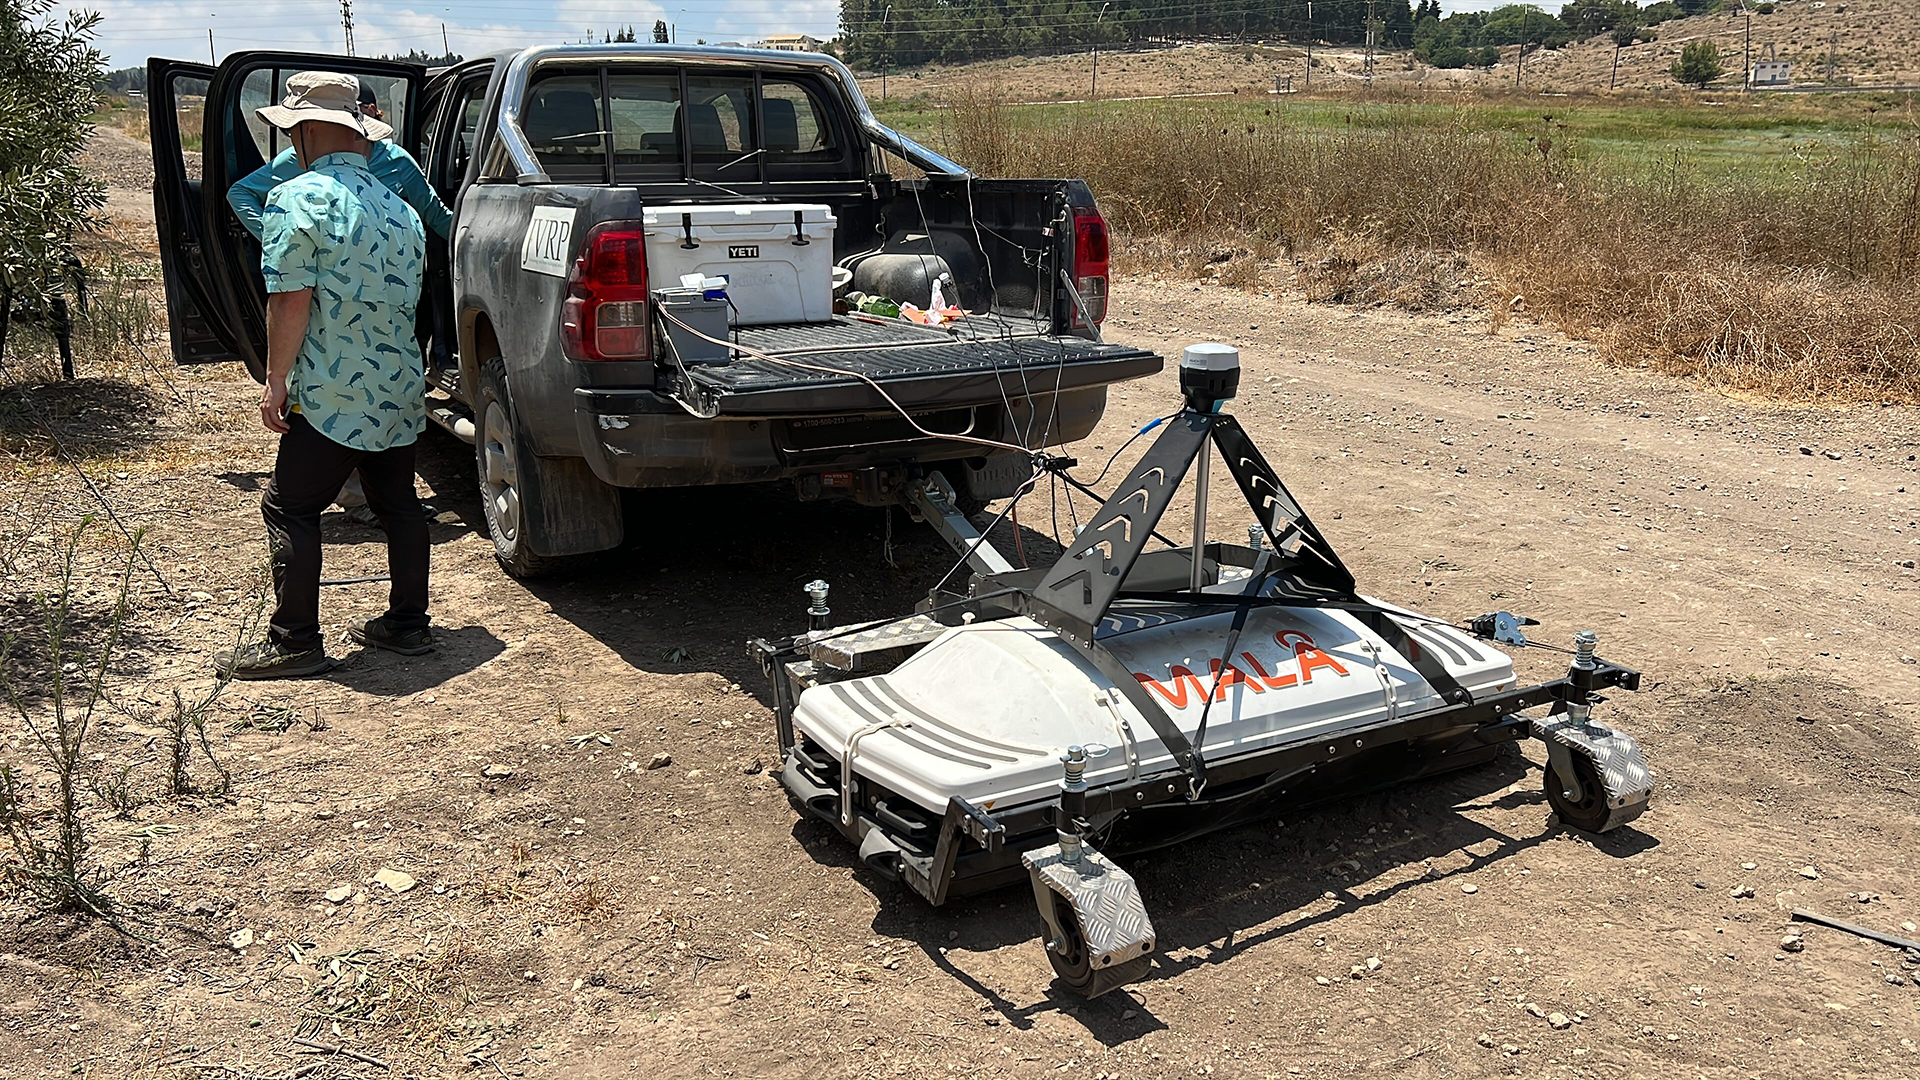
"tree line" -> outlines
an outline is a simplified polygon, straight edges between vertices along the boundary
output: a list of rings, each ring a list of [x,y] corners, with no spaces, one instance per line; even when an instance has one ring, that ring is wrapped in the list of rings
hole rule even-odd
[[[1560,47],[1570,42],[1630,26],[1642,30],[1680,16],[1708,13],[1736,0],[1664,0],[1644,5],[1636,0],[1570,0],[1554,15],[1537,4],[1511,4],[1485,12],[1463,12],[1444,17],[1438,0],[1353,0],[1165,0],[841,0],[839,50],[856,67],[874,69],[1184,40],[1271,39],[1349,45],[1365,44],[1370,33],[1380,49],[1414,49],[1423,61],[1445,67],[1492,64],[1501,46]]]

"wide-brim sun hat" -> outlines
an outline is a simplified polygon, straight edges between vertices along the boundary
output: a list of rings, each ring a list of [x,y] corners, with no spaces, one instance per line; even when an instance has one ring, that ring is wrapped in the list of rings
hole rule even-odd
[[[281,103],[258,108],[255,113],[269,124],[288,131],[303,121],[323,121],[344,126],[372,141],[388,139],[394,131],[390,125],[365,115],[361,112],[359,79],[349,75],[327,72],[308,71],[292,74],[287,81],[287,92]]]

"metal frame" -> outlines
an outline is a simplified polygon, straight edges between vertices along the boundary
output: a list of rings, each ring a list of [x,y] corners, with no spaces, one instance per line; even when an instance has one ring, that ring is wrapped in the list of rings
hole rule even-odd
[[[1242,800],[1306,778],[1326,765],[1420,741],[1452,738],[1474,744],[1533,736],[1535,723],[1521,714],[1536,707],[1583,717],[1596,692],[1611,687],[1638,690],[1639,672],[1592,657],[1590,636],[1565,677],[1476,698],[1459,685],[1435,655],[1419,647],[1394,612],[1359,597],[1353,576],[1231,415],[1187,410],[1177,415],[1051,568],[1035,584],[1032,572],[997,571],[977,531],[955,525],[937,481],[916,492],[927,517],[977,572],[969,594],[934,593],[922,613],[958,616],[962,606],[985,619],[1023,613],[1046,626],[1105,675],[1146,719],[1178,767],[1095,787],[1065,784],[1056,802],[1003,811],[999,818],[958,798],[951,800],[933,840],[933,859],[902,860],[902,877],[933,904],[944,903],[955,878],[963,835],[990,852],[1006,848],[1008,821],[1042,813],[1062,836],[1088,834],[1091,822],[1117,813],[1181,801],[1200,806],[1205,787],[1236,788],[1215,796],[1222,802]],[[1105,622],[1118,604],[1176,605],[1179,618],[1203,617],[1233,609],[1239,624],[1253,607],[1285,606],[1345,611],[1378,634],[1433,686],[1445,704],[1359,729],[1229,757],[1208,765],[1198,748],[1104,643],[1127,632]],[[1182,480],[1217,447],[1272,549],[1197,542],[1189,557],[1251,569],[1242,591],[1128,591],[1125,583]],[[862,633],[856,628],[771,642],[756,639],[749,648],[775,682],[775,707],[783,754],[794,755],[795,677],[819,670],[816,639]],[[852,839],[885,824],[867,815],[832,822]],[[1022,829],[1021,850],[1042,847],[1052,838]],[[790,664],[804,650],[814,659]]]

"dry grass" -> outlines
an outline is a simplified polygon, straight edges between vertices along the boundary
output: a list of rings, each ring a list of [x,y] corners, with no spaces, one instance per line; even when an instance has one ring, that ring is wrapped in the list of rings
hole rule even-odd
[[[1123,269],[1217,275],[1222,282],[1259,289],[1291,275],[1312,299],[1433,309],[1519,296],[1531,315],[1609,343],[1615,360],[1776,393],[1846,399],[1920,399],[1920,131],[1912,122],[1880,126],[1845,147],[1798,159],[1784,169],[1705,182],[1675,159],[1634,178],[1594,168],[1550,118],[1524,143],[1489,127],[1464,108],[1443,124],[1394,123],[1390,113],[1346,130],[1302,127],[1269,115],[1263,123],[1222,123],[1217,108],[1172,105],[1149,112],[1014,111],[993,91],[960,91],[943,114],[943,134],[952,154],[992,176],[1070,175],[1088,179],[1122,242],[1117,253]]]

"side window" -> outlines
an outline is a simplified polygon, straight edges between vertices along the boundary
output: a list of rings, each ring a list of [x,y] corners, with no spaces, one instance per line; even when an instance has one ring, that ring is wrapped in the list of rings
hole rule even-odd
[[[209,84],[207,79],[191,75],[177,74],[171,77],[174,106],[185,175],[190,180],[199,180],[202,175],[202,153],[206,100]]]
[[[646,179],[676,178],[680,177],[680,97],[678,76],[669,75],[615,75],[608,79],[616,182],[630,182]]]
[[[279,102],[284,97],[287,78],[296,73],[296,69],[278,68],[260,68],[249,72],[243,80],[239,96],[239,106],[247,130],[252,137],[254,152],[258,159],[249,165],[249,155],[242,153],[236,158],[236,165],[247,171],[261,163],[271,160],[290,145],[288,134],[263,121],[255,112],[258,108]],[[363,87],[371,87],[383,119],[398,131],[406,129],[406,111],[409,87],[406,79],[374,75],[357,75]]]
[[[749,78],[700,76],[687,78],[687,100],[681,117],[688,134],[694,171],[712,174],[740,158],[753,142],[752,116],[753,80]],[[751,179],[754,170],[744,169],[744,178]]]
[[[764,130],[762,143],[770,159],[803,160],[834,159],[838,156],[825,110],[815,93],[798,83],[765,78],[762,85],[762,103]]]
[[[541,167],[556,183],[606,183],[606,133],[603,129],[599,74],[564,74],[541,79],[530,91],[522,117],[522,128]]]

